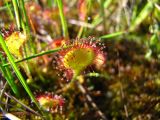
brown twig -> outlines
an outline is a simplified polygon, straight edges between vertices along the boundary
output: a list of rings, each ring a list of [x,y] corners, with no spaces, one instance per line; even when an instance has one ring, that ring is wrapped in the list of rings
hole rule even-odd
[[[78,80],[74,82],[76,83],[76,84],[82,93],[86,96],[87,100],[91,103],[92,107],[96,110],[100,117],[104,120],[108,120],[104,114],[98,107],[94,101],[93,101],[91,97],[87,92],[84,87],[80,84]]]
[[[12,99],[17,102],[25,108],[31,112],[39,116],[42,116],[40,114],[35,111],[24,104],[18,100],[14,97],[5,92],[4,94],[11,99]]]

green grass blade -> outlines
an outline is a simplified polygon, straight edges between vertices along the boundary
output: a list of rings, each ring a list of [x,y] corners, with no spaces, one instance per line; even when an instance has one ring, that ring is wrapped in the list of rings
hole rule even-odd
[[[66,39],[67,38],[69,37],[68,32],[67,24],[63,11],[63,5],[62,0],[56,0],[58,5],[59,11],[59,13],[61,21],[63,31],[63,35]]]
[[[103,20],[103,29],[105,34],[106,29],[106,25],[105,12],[105,7],[104,6],[105,0],[101,0],[100,3],[101,8],[100,6],[101,10],[100,8],[101,12],[101,16]]]
[[[121,32],[117,32],[105,35],[104,35],[99,38],[107,39],[119,36],[125,34],[127,32],[122,31]]]
[[[104,8],[108,8],[109,6],[113,1],[112,0],[108,0],[104,2]]]
[[[26,57],[28,54],[29,53],[32,53],[30,54],[35,53],[36,49],[35,51],[35,47],[31,38],[30,31],[29,21],[25,7],[25,3],[24,0],[19,0],[19,8],[20,12],[19,10],[21,16],[20,20],[21,18],[21,23],[24,33],[27,35],[28,39],[28,40],[24,49],[25,49],[25,52]],[[26,49],[30,49],[28,51],[29,51],[27,54],[26,50],[27,52],[27,50]]]
[[[10,15],[12,20],[14,19],[14,16],[11,9],[11,4],[8,3],[7,0],[5,0],[5,3],[8,10],[9,14]]]
[[[17,26],[20,31],[21,26],[20,17],[18,8],[18,4],[17,0],[12,0],[13,5],[16,19]]]
[[[52,8],[53,4],[53,0],[47,0],[47,4],[49,8]]]
[[[36,104],[36,105],[40,110],[40,108],[37,101],[36,100],[33,94],[27,84],[25,80],[19,70],[15,63],[13,58],[7,47],[3,38],[1,34],[0,35],[0,43],[2,48],[6,54],[10,63],[11,63],[11,65],[15,72],[19,80],[26,91],[30,97],[32,101]]]
[[[97,26],[99,24],[103,21],[103,17],[102,19],[101,15],[99,15],[93,20],[92,24],[93,26]],[[106,0],[104,3],[104,9],[108,8],[111,4],[113,1],[114,0]]]
[[[138,6],[134,6],[133,9],[131,19],[132,23],[134,21],[137,15],[138,10]]]
[[[24,48],[24,54],[23,54],[26,58],[28,55],[32,55],[30,54],[35,53],[34,44],[34,43],[31,38],[30,31],[29,21],[28,19],[27,12],[26,12],[24,0],[19,0],[19,7],[21,18],[21,24],[23,28],[23,30],[28,39],[23,48]],[[29,64],[25,63],[22,64],[24,65],[22,65],[29,79],[32,79],[32,77]]]
[[[28,34],[30,31],[29,22],[28,18],[25,7],[24,0],[19,0],[19,5],[20,3],[19,7],[20,5],[21,15],[23,15],[24,20],[23,20],[25,23],[25,30]]]
[[[150,1],[148,1],[144,7],[138,15],[132,22],[131,27],[130,25],[129,31],[131,31],[135,30],[138,25],[143,22],[143,21],[152,11],[154,7],[153,8],[153,3]]]
[[[33,55],[20,60],[15,61],[15,63],[19,63],[24,61],[32,59],[43,55],[54,53],[60,51],[62,48],[55,48],[57,49],[50,50],[36,54]],[[9,63],[5,63],[7,64],[3,64],[3,67],[5,67],[11,64]],[[66,46],[68,47],[63,47],[64,50],[65,49],[71,46]]]
[[[14,79],[10,70],[9,71],[9,67],[4,67],[1,65],[7,63],[6,62],[2,55],[2,53],[0,53],[0,59],[2,63],[3,64],[0,64],[0,68],[3,75],[7,81],[10,86],[12,90],[16,95],[17,96],[19,96],[19,92],[17,86],[14,81]]]

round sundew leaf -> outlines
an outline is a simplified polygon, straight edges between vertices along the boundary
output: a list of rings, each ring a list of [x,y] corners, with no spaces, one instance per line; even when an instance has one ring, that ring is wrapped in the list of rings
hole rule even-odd
[[[43,110],[44,109],[46,111],[54,112],[57,108],[62,107],[63,107],[64,103],[64,99],[60,96],[56,95],[53,95],[49,93],[46,93],[42,95],[37,97],[38,98],[36,98],[39,103],[39,104]]]
[[[72,69],[74,72],[79,73],[88,66],[93,63],[95,56],[94,50],[91,48],[76,48],[74,49],[73,49],[67,53],[64,57],[63,62],[65,67],[69,69]]]
[[[25,43],[26,37],[26,36],[18,32],[16,32],[12,33],[9,37],[6,38],[6,44],[10,52],[17,57],[21,57],[22,55],[21,51],[20,50],[23,45],[24,41]]]

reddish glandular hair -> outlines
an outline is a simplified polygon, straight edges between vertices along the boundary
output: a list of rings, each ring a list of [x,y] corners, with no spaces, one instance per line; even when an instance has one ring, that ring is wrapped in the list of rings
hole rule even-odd
[[[1,29],[2,34],[5,40],[7,37],[8,37],[15,31],[13,23],[12,25],[10,25],[8,30],[4,28]]]
[[[58,65],[56,69],[62,72],[63,72],[63,76],[68,80],[69,80],[76,76],[81,74],[87,68],[94,65],[95,67],[99,69],[103,67],[105,65],[106,59],[106,53],[103,52],[103,50],[105,47],[101,42],[97,40],[97,41],[90,37],[89,38],[77,39],[72,43],[67,44],[70,46],[72,46],[65,49],[63,49],[58,53],[58,57],[56,61]]]

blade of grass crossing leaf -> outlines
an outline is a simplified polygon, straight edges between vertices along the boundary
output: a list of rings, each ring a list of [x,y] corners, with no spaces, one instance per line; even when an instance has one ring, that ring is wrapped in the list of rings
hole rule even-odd
[[[32,59],[43,55],[49,54],[60,51],[61,49],[65,49],[69,47],[72,47],[70,46],[65,46],[67,47],[52,49],[54,50],[50,50],[36,54],[33,55],[20,60],[15,61],[15,63],[19,63],[24,61]],[[3,64],[3,67],[5,67],[11,64],[9,63],[5,64]]]
[[[19,70],[15,63],[13,58],[7,47],[3,38],[1,34],[0,35],[0,43],[2,48],[6,54],[10,63],[11,63],[11,65],[15,72],[19,80],[26,91],[30,97],[32,101],[36,104],[36,105],[40,110],[40,108],[37,101],[36,100],[33,94],[27,84],[25,80]]]
[[[114,33],[101,36],[100,38],[107,39],[119,36],[125,34],[123,33],[127,33],[123,31],[119,32],[116,32]]]
[[[2,53],[0,53],[0,59],[2,63],[0,64],[0,68],[3,75],[5,79],[6,79],[12,90],[16,95],[17,96],[19,96],[19,92],[17,86],[14,81],[14,79],[10,70],[9,71],[9,67],[4,67],[1,65],[6,63],[6,62],[2,55]]]

